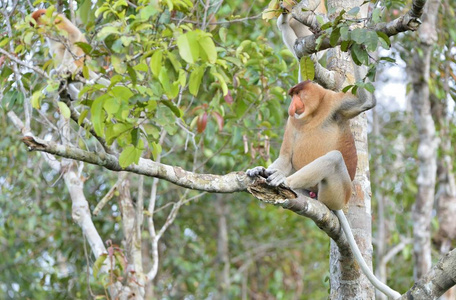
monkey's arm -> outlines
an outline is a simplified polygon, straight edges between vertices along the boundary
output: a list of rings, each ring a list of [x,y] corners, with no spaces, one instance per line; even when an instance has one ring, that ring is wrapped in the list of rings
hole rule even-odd
[[[291,160],[293,140],[293,128],[289,118],[286,126],[282,144],[281,147],[279,157],[265,170],[265,174],[267,178],[268,183],[273,186],[277,186],[285,182],[287,176],[291,174],[293,169]]]
[[[342,97],[342,101],[338,109],[339,113],[348,119],[352,118],[358,115],[363,112],[368,110],[372,108],[376,105],[376,99],[374,95],[363,88],[357,88],[357,94],[347,93]],[[355,79],[359,80],[365,77],[365,67],[359,67],[354,64],[353,63]],[[342,95],[339,92],[338,95]]]
[[[246,171],[247,175],[251,177],[260,176],[267,178],[268,183],[274,186],[278,186],[280,183],[284,182],[286,177],[292,172],[291,156],[292,136],[292,130],[290,122],[290,119],[288,119],[285,131],[283,140],[280,151],[279,157],[266,169],[262,166],[258,166],[252,169]]]

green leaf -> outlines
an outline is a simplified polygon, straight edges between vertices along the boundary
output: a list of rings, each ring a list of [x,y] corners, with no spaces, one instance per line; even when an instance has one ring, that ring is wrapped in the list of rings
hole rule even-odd
[[[128,88],[123,86],[114,86],[110,92],[110,96],[111,94],[112,96],[120,99],[125,102],[129,102],[127,101],[134,95],[132,91]]]
[[[83,121],[87,116],[89,112],[89,110],[87,109],[85,110],[83,110],[80,115],[78,119],[78,125],[80,125],[84,122]]]
[[[83,76],[86,79],[90,79],[90,73],[88,67],[85,65],[83,65],[83,70],[82,68]]]
[[[32,107],[36,109],[40,109],[41,107],[41,100],[43,97],[42,92],[40,91],[35,91],[32,96],[31,101]]]
[[[352,48],[351,54],[351,58],[352,56],[353,61],[356,65],[361,66],[362,64],[362,63],[358,57],[357,56],[355,50],[354,52]]]
[[[364,87],[368,92],[373,93],[374,93],[375,89],[374,85],[372,83],[368,82],[364,84]]]
[[[131,132],[130,134],[131,136],[131,143],[136,147],[138,147],[140,139],[140,130],[138,128],[134,128]]]
[[[76,42],[75,44],[80,48],[82,49],[84,53],[89,55],[89,53],[90,55],[93,49],[91,45],[87,43],[83,42]]]
[[[177,72],[182,69],[182,65],[181,64],[177,58],[172,52],[168,52],[167,55],[168,60],[170,61],[173,66],[174,70]]]
[[[129,146],[125,147],[119,157],[119,163],[120,167],[124,169],[125,168],[135,162],[136,160],[137,149],[132,145],[127,145]]]
[[[93,274],[95,278],[97,277],[98,273],[107,257],[107,253],[103,253],[98,257],[93,265]]]
[[[367,33],[366,44],[368,51],[374,52],[377,48],[378,43],[379,39],[377,33],[372,31],[370,31]]]
[[[91,0],[84,0],[80,6],[80,7],[78,10],[79,14],[78,14],[81,19],[82,24],[87,24],[91,21],[92,21],[94,14],[92,10],[91,9]]]
[[[124,74],[126,71],[126,65],[122,58],[116,55],[112,55],[111,58],[112,65],[113,65],[116,72],[120,74]]]
[[[160,129],[155,126],[151,124],[143,124],[143,127],[147,135],[150,136],[155,139],[158,139],[160,134]]]
[[[2,39],[0,43],[0,47],[4,47],[10,40],[9,38],[5,38],[3,39]]]
[[[103,108],[110,114],[114,114],[118,112],[120,108],[121,104],[121,100],[119,98],[115,97],[107,99],[104,103],[103,106]]]
[[[357,43],[360,44],[364,43],[366,38],[366,30],[364,29],[359,28],[355,28],[351,33],[351,39]]]
[[[350,41],[342,41],[341,44],[341,49],[343,52],[347,52],[351,43]]]
[[[199,56],[199,46],[196,33],[192,31],[190,31],[178,37],[176,42],[178,47],[180,56],[188,63],[192,64],[198,60]]]
[[[181,118],[183,115],[183,113],[172,101],[168,100],[164,100],[160,102],[162,103],[169,108],[173,112],[176,117]]]
[[[132,68],[130,64],[127,64],[127,72],[129,75],[132,82],[133,86],[135,86],[137,81],[137,76],[136,71]]]
[[[347,92],[352,88],[355,86],[353,85],[348,85],[342,89],[342,92],[346,93]]]
[[[127,125],[122,123],[117,123],[110,126],[108,127],[106,131],[106,141],[110,146],[114,141],[114,140],[123,134],[129,131],[132,127],[131,123]]]
[[[103,110],[103,105],[105,101],[109,96],[105,94],[95,99],[91,107],[91,114],[92,114],[91,118],[94,129],[97,134],[97,135],[101,136],[103,135],[105,114]]]
[[[391,42],[389,38],[385,33],[378,31],[377,30],[377,34],[381,39],[381,41],[384,41],[386,43],[386,47],[385,47],[383,43],[382,43],[382,47],[384,47],[385,49],[389,49],[391,46]]]
[[[381,20],[381,10],[383,10],[379,7],[378,7],[374,9],[372,13],[372,22],[375,24],[380,22]]]
[[[397,62],[396,61],[394,58],[388,57],[381,57],[380,56],[379,61],[385,61],[393,63]]]
[[[222,43],[226,43],[227,37],[227,29],[224,27],[222,27],[220,28],[218,33],[220,38],[222,42]]]
[[[305,56],[300,59],[300,68],[301,72],[302,80],[313,80],[315,76],[315,69],[314,64],[309,56]]]
[[[189,91],[193,96],[197,96],[201,82],[206,66],[203,65],[203,66],[196,67],[190,75],[189,82]]]
[[[157,160],[158,157],[162,151],[162,148],[160,144],[153,142],[150,143],[152,150],[152,155],[154,160]]]
[[[351,51],[352,57],[354,61],[357,65],[368,64],[368,53],[361,45],[355,44],[351,47]]]
[[[171,98],[171,88],[169,79],[168,75],[168,71],[164,68],[163,67],[160,71],[158,78],[167,96]]]
[[[336,46],[339,39],[341,35],[340,32],[340,28],[337,28],[333,30],[330,36],[330,44],[333,48],[334,47]]]
[[[219,82],[222,89],[223,95],[224,96],[226,96],[228,93],[228,88],[226,83],[222,75],[215,70],[215,68],[213,68],[212,70],[211,68],[211,73],[214,77],[218,79]]]
[[[203,57],[202,53],[205,53],[208,61],[211,63],[215,63],[217,58],[217,53],[214,42],[210,36],[206,34],[205,36],[201,36],[198,40],[198,42],[200,46],[200,52],[202,57]]]
[[[340,28],[340,33],[341,39],[345,41],[348,40],[349,40],[349,27],[347,26],[343,26],[341,27]]]
[[[150,67],[153,74],[156,78],[158,78],[160,71],[162,67],[162,57],[163,55],[162,50],[156,50],[152,56],[150,62]]]
[[[59,101],[58,104],[58,105],[60,112],[62,115],[66,120],[70,119],[71,115],[71,112],[68,106],[63,102]]]
[[[109,26],[105,26],[107,27],[103,27],[97,35],[97,40],[101,41],[105,39],[106,39],[106,37],[112,34],[120,34],[120,33],[117,27]]]
[[[140,13],[140,17],[142,20],[146,20],[150,18],[150,17],[155,15],[159,12],[157,8],[153,5],[149,5],[142,9],[141,9]]]

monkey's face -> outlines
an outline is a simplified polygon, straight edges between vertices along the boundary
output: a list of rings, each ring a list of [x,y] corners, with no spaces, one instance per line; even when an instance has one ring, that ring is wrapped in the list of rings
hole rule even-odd
[[[306,110],[306,108],[303,101],[301,100],[300,93],[298,94],[294,94],[292,97],[292,98],[288,111],[290,117],[293,117],[297,119],[300,119],[304,117],[304,114]]]
[[[30,23],[31,27],[38,26],[46,24],[46,9],[39,9],[32,14],[32,18],[35,20],[36,24]]]
[[[312,114],[317,108],[319,104],[319,99],[318,95],[313,95],[307,90],[301,90],[300,92],[293,95],[289,108],[288,112],[290,117],[297,119],[304,119]]]

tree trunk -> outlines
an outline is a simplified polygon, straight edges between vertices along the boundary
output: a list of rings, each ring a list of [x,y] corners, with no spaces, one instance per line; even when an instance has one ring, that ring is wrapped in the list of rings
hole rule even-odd
[[[218,272],[217,276],[218,282],[218,292],[219,294],[217,299],[228,299],[228,292],[230,285],[230,270],[229,253],[227,216],[229,213],[229,208],[225,201],[226,195],[217,194],[217,199],[215,203],[216,212],[219,220],[218,225],[217,250],[217,256]]]
[[[435,126],[431,113],[429,90],[428,84],[430,72],[430,61],[433,44],[436,39],[435,21],[440,3],[440,0],[430,0],[426,4],[423,16],[423,23],[419,29],[418,34],[421,52],[415,51],[409,69],[409,73],[412,80],[412,90],[410,95],[415,122],[419,133],[418,160],[418,176],[417,180],[418,192],[413,210],[414,259],[415,257],[414,274],[415,279],[419,279],[431,269],[431,227],[432,211],[434,199],[437,166],[436,161],[438,142],[436,137]]]
[[[366,114],[363,114],[351,120],[351,128],[355,138],[358,157],[358,163],[356,176],[353,185],[353,192],[349,205],[347,216],[356,241],[365,260],[368,265],[372,265],[372,250],[371,205],[369,171],[367,141],[367,121]],[[353,262],[354,257],[346,257],[341,255],[336,244],[331,239],[330,262],[331,286],[330,299],[361,299],[366,300],[375,298],[373,286],[363,274],[359,268],[354,267]],[[347,53],[341,52],[339,48],[330,50],[328,55],[338,59],[328,59],[328,69],[333,70],[351,70],[351,59]],[[335,7],[340,11],[342,9],[348,10],[352,7],[359,6],[364,2],[357,0],[333,0],[328,2],[328,11]],[[364,8],[364,14],[368,12]]]

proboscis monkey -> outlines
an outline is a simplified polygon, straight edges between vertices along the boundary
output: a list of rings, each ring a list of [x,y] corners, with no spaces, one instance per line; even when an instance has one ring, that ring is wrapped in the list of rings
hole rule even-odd
[[[270,185],[275,186],[283,184],[293,189],[303,189],[316,194],[318,199],[336,214],[346,235],[352,251],[362,270],[374,286],[389,297],[396,299],[402,296],[378,280],[366,264],[355,241],[347,220],[342,209],[348,202],[351,196],[352,182],[356,172],[357,156],[354,139],[349,126],[350,119],[375,106],[376,102],[374,98],[363,89],[359,88],[356,96],[351,93],[336,92],[326,89],[311,81],[304,81],[288,90],[292,99],[288,110],[289,116],[286,126],[279,157],[266,169],[260,166],[247,171],[247,175],[252,177],[259,176],[265,177]]]
[[[88,43],[85,37],[77,27],[62,14],[56,14],[53,18],[54,25],[60,32],[49,32],[49,29],[45,33],[46,39],[48,44],[50,53],[54,60],[58,72],[67,71],[74,73],[83,66],[85,55],[82,49],[74,43],[81,42]],[[36,21],[37,26],[49,25],[51,19],[46,17],[47,9],[39,9],[32,14],[32,18]]]
[[[57,74],[63,74],[67,72],[74,74],[81,70],[85,60],[90,59],[76,43],[81,42],[87,43],[87,40],[80,30],[69,20],[62,14],[55,14],[50,18],[46,16],[47,10],[45,9],[40,9],[31,14],[36,23],[37,26],[43,26],[46,28],[44,33],[49,47],[49,51],[54,60]],[[111,83],[103,78],[99,78],[95,72],[89,70],[89,75],[90,79],[97,78],[97,82],[107,86]],[[52,21],[59,32],[48,32],[52,29],[45,27]]]
[[[298,61],[298,66],[299,64],[299,59],[294,50],[294,45],[297,39],[303,37],[308,36],[313,34],[306,25],[301,23],[292,17],[291,11],[292,7],[288,5],[286,5],[285,0],[282,4],[285,11],[278,17],[277,22],[278,29],[281,31],[283,41],[290,51],[291,51]],[[326,14],[326,10],[324,0],[310,0],[308,9],[316,13],[322,14]],[[299,70],[298,78],[299,82],[303,81],[300,68],[299,66]],[[321,59],[321,56],[317,57]]]

